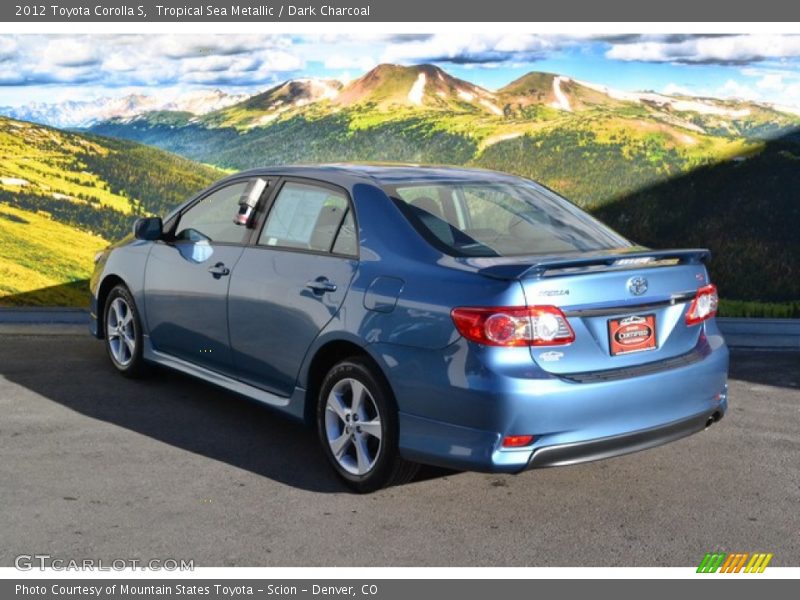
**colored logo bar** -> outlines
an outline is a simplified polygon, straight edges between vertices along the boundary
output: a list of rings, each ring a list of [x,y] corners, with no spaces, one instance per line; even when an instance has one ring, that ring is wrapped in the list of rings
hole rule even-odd
[[[706,553],[703,559],[697,569],[696,573],[763,573],[769,563],[773,557],[773,553]]]

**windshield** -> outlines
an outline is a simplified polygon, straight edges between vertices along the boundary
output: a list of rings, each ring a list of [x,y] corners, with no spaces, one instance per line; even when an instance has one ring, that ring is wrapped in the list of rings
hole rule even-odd
[[[429,181],[385,187],[386,192],[397,204],[411,222],[428,241],[444,252],[456,256],[507,256],[582,252],[632,246],[631,243],[553,192],[532,182],[506,183],[487,183],[466,181],[433,183]]]

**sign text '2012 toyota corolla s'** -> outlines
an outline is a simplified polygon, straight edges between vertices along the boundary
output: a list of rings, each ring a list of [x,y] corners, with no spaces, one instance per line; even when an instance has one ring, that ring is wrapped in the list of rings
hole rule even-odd
[[[429,167],[326,165],[259,169],[227,177],[164,217],[139,219],[132,235],[99,255],[91,284],[93,334],[104,340],[112,363],[123,375],[140,375],[151,362],[193,375],[314,425],[332,467],[349,485],[362,492],[410,480],[420,462],[467,470],[516,473],[529,468],[574,464],[652,447],[704,429],[726,413],[728,352],[716,324],[717,292],[704,265],[710,254],[703,249],[651,250],[632,244],[548,189],[528,180],[489,171]]]

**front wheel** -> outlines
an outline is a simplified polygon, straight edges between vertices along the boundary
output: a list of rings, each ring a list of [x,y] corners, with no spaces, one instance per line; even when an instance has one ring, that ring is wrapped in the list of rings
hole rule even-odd
[[[129,290],[121,284],[115,287],[110,291],[105,303],[104,318],[105,343],[108,355],[115,368],[123,375],[127,377],[138,377],[145,373],[146,367],[142,354],[142,335],[141,324],[134,300]]]
[[[398,422],[397,411],[391,391],[381,377],[375,375],[370,365],[364,359],[354,358],[339,363],[331,369],[321,385],[317,405],[317,420],[318,432],[325,454],[340,477],[352,488],[361,493],[371,492],[384,487],[405,483],[414,478],[419,466],[400,457],[398,449]]]

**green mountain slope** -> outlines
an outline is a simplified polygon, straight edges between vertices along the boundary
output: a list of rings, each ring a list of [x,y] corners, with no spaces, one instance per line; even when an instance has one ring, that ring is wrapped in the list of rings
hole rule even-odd
[[[230,127],[241,129],[268,124],[281,116],[295,112],[310,104],[337,96],[342,87],[340,82],[333,80],[320,80],[304,79],[290,81],[280,84],[231,107],[230,110],[220,110],[209,114],[197,120],[205,126]],[[185,122],[189,122],[185,116]]]
[[[157,149],[127,141],[107,139],[92,135],[81,135],[0,117],[0,304],[31,303],[58,304],[81,304],[86,302],[85,289],[65,284],[86,279],[90,274],[94,252],[128,232],[137,214],[160,214],[219,177],[220,172]]]
[[[765,143],[760,150],[744,160],[733,160],[702,167],[679,177],[637,191],[599,208],[595,215],[622,233],[642,244],[675,247],[711,246],[714,253],[710,267],[723,297],[739,299],[777,302],[800,299],[800,279],[798,271],[800,260],[800,139],[788,136]]]

